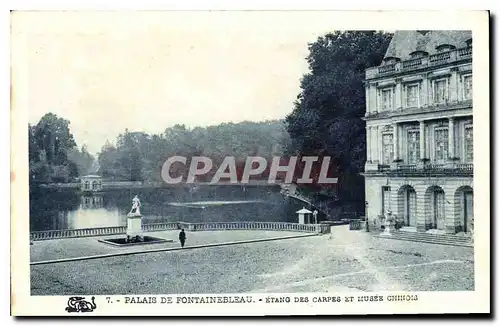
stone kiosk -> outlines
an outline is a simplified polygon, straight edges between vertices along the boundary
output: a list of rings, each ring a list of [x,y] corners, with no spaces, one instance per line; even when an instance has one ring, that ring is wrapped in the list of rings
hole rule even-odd
[[[299,221],[297,222],[300,224],[310,224],[310,214],[314,213],[313,212],[309,210],[307,210],[304,206],[301,210],[297,211]]]

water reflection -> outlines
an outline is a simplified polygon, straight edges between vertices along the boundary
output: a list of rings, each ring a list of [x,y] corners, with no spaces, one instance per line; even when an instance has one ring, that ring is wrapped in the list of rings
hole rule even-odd
[[[85,195],[73,190],[46,190],[33,191],[30,195],[30,227],[32,231],[100,227],[126,225],[126,215],[130,209],[132,197],[137,194],[142,202],[141,211],[145,223],[170,222],[180,221],[189,222],[267,221],[276,221],[293,222],[297,219],[295,211],[301,208],[302,203],[292,203],[281,195],[279,188],[239,187],[231,187],[223,186],[192,189],[179,187],[175,188],[144,188],[131,190],[127,189],[111,189],[103,191],[98,194]]]
[[[97,227],[123,225],[126,221],[124,216],[118,209],[104,208],[104,196],[101,194],[95,194],[91,195],[82,195],[80,198],[80,204],[78,209],[65,212],[58,212],[58,219],[65,220],[65,225],[70,229],[90,228]]]
[[[96,195],[90,196],[81,196],[80,210],[81,209],[95,209],[102,208],[103,206],[103,196],[100,194]]]
[[[67,228],[71,229],[90,228],[96,227],[111,226],[115,226],[124,225],[126,221],[125,215],[120,214],[119,210],[108,210],[104,208],[95,208],[93,209],[79,209],[75,211],[68,212],[61,217],[67,220]]]

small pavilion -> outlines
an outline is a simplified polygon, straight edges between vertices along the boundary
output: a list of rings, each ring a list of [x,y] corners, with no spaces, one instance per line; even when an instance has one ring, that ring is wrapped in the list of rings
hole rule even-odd
[[[297,223],[302,224],[310,224],[311,222],[311,217],[312,211],[309,210],[304,207],[303,208],[296,212],[298,214],[299,222]]]
[[[97,192],[102,190],[102,177],[98,175],[87,175],[81,177],[81,190],[84,191],[93,192]]]

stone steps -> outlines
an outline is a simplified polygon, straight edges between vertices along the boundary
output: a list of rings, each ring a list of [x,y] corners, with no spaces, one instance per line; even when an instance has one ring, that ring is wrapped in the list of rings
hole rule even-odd
[[[393,231],[390,235],[386,235],[382,233],[373,236],[379,238],[392,239],[397,240],[430,243],[444,245],[470,247],[474,246],[469,237],[444,234],[435,234],[419,232]]]

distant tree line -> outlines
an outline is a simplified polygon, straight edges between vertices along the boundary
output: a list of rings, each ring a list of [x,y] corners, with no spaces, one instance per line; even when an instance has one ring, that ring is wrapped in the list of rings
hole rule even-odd
[[[198,178],[199,181],[210,181],[213,174],[226,156],[234,156],[237,164],[241,165],[248,156],[262,156],[270,161],[272,156],[282,156],[285,146],[290,141],[283,121],[275,120],[274,121],[256,122],[227,123],[206,127],[187,128],[183,125],[176,125],[166,129],[163,133],[151,135],[143,132],[132,132],[127,130],[118,136],[116,144],[108,142],[103,146],[98,158],[100,173],[103,177],[118,180],[157,182],[163,182],[161,175],[161,169],[167,158],[174,156],[182,156],[188,158],[187,167],[190,163],[190,158],[197,156],[203,156],[211,158],[214,164],[213,173]]]
[[[107,141],[95,159],[87,150],[85,145],[79,150],[69,127],[70,122],[52,113],[48,113],[35,125],[29,125],[29,149],[30,179],[32,183],[64,182],[74,181],[76,177],[91,173],[98,173],[105,178],[118,181],[164,182],[161,178],[161,169],[167,158],[173,156],[183,156],[189,158],[196,156],[210,157],[214,162],[213,172],[226,156],[234,156],[240,165],[248,156],[261,156],[271,161],[272,156],[279,156],[283,154],[283,150],[290,141],[283,121],[278,120],[259,122],[224,123],[216,126],[187,128],[183,125],[174,125],[160,134],[151,134],[126,130],[118,136],[115,143]]]

